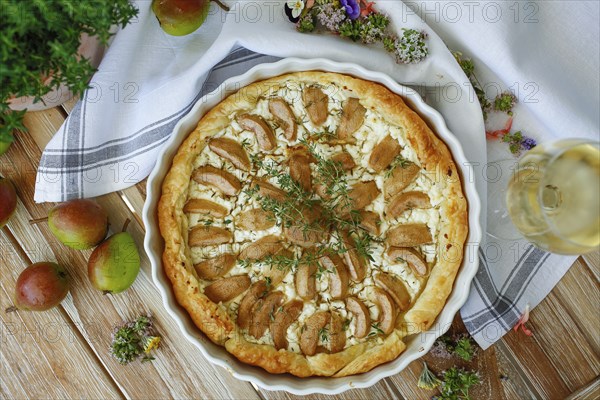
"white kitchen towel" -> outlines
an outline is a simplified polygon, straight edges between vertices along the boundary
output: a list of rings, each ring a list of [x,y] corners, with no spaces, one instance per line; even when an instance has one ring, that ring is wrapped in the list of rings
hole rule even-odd
[[[489,30],[489,21],[468,24],[461,35],[451,35],[457,25],[445,24],[445,7],[439,6],[440,17],[433,18],[429,28],[417,15],[432,18],[431,9],[408,8],[401,2],[380,1],[377,8],[389,14],[395,27],[423,29],[429,33],[428,45],[431,55],[424,63],[413,65],[397,65],[385,51],[353,43],[331,35],[298,34],[283,14],[283,2],[237,2],[226,15],[214,9],[203,27],[191,36],[180,38],[170,37],[161,31],[149,9],[150,1],[139,1],[140,14],[136,22],[119,32],[92,81],[92,85],[43,153],[36,188],[36,201],[60,201],[77,197],[91,197],[126,188],[146,177],[176,122],[187,112],[198,98],[215,88],[225,79],[243,72],[257,63],[274,61],[278,57],[295,56],[307,58],[320,57],[357,63],[367,68],[384,72],[420,91],[429,103],[443,114],[449,127],[462,142],[466,155],[475,168],[475,180],[480,194],[486,193],[486,157],[483,120],[469,83],[440,38],[434,33],[438,30],[453,48],[487,58],[478,63],[481,73],[480,79],[495,79],[501,87],[510,86],[511,80],[500,80],[494,68],[499,57],[512,54],[507,49],[520,42],[503,43],[505,36],[501,29],[477,50],[467,45],[473,36]],[[546,254],[522,242],[484,241],[481,250],[481,268],[474,282],[469,299],[462,312],[467,327],[483,348],[487,347],[513,326],[527,301],[532,307],[544,298],[572,263],[572,258]],[[541,138],[566,132],[548,132],[546,125],[526,116],[532,114],[526,104],[517,108],[517,116],[530,135]],[[589,112],[583,116],[569,115],[572,120],[589,120],[590,133],[598,129]],[[519,79],[519,69],[514,66],[525,62],[516,58],[510,68]],[[550,87],[539,97],[556,96]],[[545,109],[553,111],[554,102],[548,102]],[[584,76],[588,71],[579,64],[578,70]],[[598,103],[592,94],[587,100]],[[481,196],[484,209],[486,196]],[[485,212],[481,222],[485,228]]]

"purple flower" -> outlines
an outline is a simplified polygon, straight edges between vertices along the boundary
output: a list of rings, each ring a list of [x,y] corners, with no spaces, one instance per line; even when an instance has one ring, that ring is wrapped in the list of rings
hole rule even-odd
[[[530,150],[531,149],[537,145],[536,141],[532,138],[526,137],[522,142],[521,144],[522,148],[526,150]]]
[[[358,0],[340,0],[340,4],[345,10],[349,18],[353,20],[358,18],[360,15],[360,7],[358,3]]]

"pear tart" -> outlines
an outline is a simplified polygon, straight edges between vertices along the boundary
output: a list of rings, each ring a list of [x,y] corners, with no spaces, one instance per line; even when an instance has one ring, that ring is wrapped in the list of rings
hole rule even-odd
[[[467,230],[467,206],[457,169],[446,146],[398,96],[378,84],[339,74],[311,71],[280,76],[246,86],[211,109],[180,147],[164,182],[159,207],[160,230],[165,241],[164,268],[172,283],[176,297],[205,335],[244,362],[261,367],[272,373],[289,373],[299,376],[344,376],[364,372],[395,358],[406,348],[402,338],[429,328],[445,304],[461,261]]]

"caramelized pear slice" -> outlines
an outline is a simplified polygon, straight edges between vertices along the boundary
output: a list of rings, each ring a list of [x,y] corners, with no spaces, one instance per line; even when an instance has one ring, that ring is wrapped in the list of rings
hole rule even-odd
[[[348,153],[344,151],[331,156],[331,160],[338,164],[343,171],[349,171],[353,169],[356,165],[356,164],[352,156]]]
[[[251,165],[248,155],[241,145],[235,140],[228,138],[215,138],[210,140],[208,146],[212,151],[221,157],[229,161],[237,168],[244,171],[250,171]]]
[[[357,98],[349,98],[345,103],[342,110],[341,120],[337,130],[337,138],[339,141],[350,142],[354,141],[353,135],[360,127],[363,124],[366,111],[366,109],[362,106]]]
[[[380,272],[374,275],[374,282],[387,291],[388,293],[396,303],[399,309],[402,311],[406,310],[410,306],[411,300],[410,295],[405,285],[402,280],[391,274],[384,272]]]
[[[242,114],[237,116],[236,120],[243,129],[253,132],[255,134],[259,146],[262,150],[269,151],[275,148],[276,144],[276,140],[274,132],[267,122],[260,116],[251,114]]]
[[[204,214],[219,218],[225,217],[227,214],[227,208],[221,205],[206,199],[189,199],[182,210],[186,213],[191,213]]]
[[[310,300],[315,298],[316,294],[316,276],[317,266],[315,262],[309,262],[307,263],[301,263],[298,267],[295,274],[295,285],[298,296],[305,300]]]
[[[224,253],[214,257],[210,258],[194,265],[194,267],[198,275],[201,279],[212,280],[221,277],[231,270],[235,264],[237,259],[235,255],[228,253]]]
[[[413,223],[409,224],[399,225],[389,230],[387,234],[386,242],[388,246],[403,247],[413,247],[424,244],[431,243],[433,240],[429,229],[425,223]]]
[[[324,221],[319,221],[322,217],[322,209],[319,205],[315,205],[311,208],[303,207],[300,211],[302,215],[298,215],[298,219],[292,222],[290,226],[285,226],[283,229],[284,236],[291,242],[297,245],[307,248],[314,246],[316,244],[321,243],[327,240],[329,229],[321,223]]]
[[[304,89],[302,95],[305,108],[312,123],[316,126],[321,126],[326,120],[328,116],[328,96],[319,88],[315,86],[309,86]]]
[[[331,318],[329,334],[329,344],[331,353],[336,353],[341,351],[344,349],[346,342],[346,334],[344,330],[343,331],[344,320],[339,313],[331,311]]]
[[[268,288],[265,280],[261,280],[252,284],[240,303],[238,308],[237,323],[241,329],[249,329],[252,317],[252,309],[257,301],[267,295],[268,291]]]
[[[356,249],[356,243],[353,237],[347,232],[342,232],[340,235],[344,246],[346,250],[343,254],[343,258],[347,266],[352,280],[358,282],[362,281],[365,277],[366,273],[366,267],[364,258],[358,254],[358,252]]]
[[[381,221],[378,214],[372,211],[361,210],[359,216],[359,226],[365,229],[370,233],[374,235],[379,235]]]
[[[310,165],[311,159],[302,152],[298,151],[299,152],[294,152],[290,155],[288,163],[291,177],[294,181],[300,185],[304,191],[310,192],[312,188],[312,183],[311,170]]]
[[[251,243],[242,250],[239,255],[239,259],[246,260],[260,260],[268,255],[272,255],[277,253],[283,250],[283,247],[281,243],[281,239],[278,237],[273,235],[269,235],[259,239],[256,241]]]
[[[417,191],[409,191],[396,194],[396,195],[391,198],[386,208],[386,216],[389,218],[396,218],[406,211],[416,208],[426,209],[427,208],[431,208],[430,197],[425,193]]]
[[[188,241],[188,245],[192,247],[216,245],[227,243],[232,240],[232,233],[226,229],[218,227],[201,225],[194,226],[189,233]]]
[[[257,187],[258,191],[257,192],[259,196],[271,198],[276,201],[283,202],[286,197],[286,193],[281,189],[264,180],[258,180],[252,184],[252,188]]]
[[[382,289],[377,287],[373,287],[372,298],[371,300],[380,308],[379,327],[386,336],[394,330],[397,316],[397,312],[395,304],[391,296],[387,292]]]
[[[347,296],[349,285],[349,275],[348,268],[337,254],[326,254],[319,259],[319,263],[329,272],[329,291],[333,299],[342,299]]]
[[[317,244],[324,242],[327,238],[327,232],[319,226],[307,226],[301,223],[299,224],[292,223],[292,226],[284,227],[283,232],[285,237],[292,243],[300,246],[306,248],[312,247]]]
[[[348,297],[345,301],[347,311],[353,314],[355,323],[355,329],[354,336],[359,339],[367,336],[371,328],[371,320],[369,311],[365,304],[361,301],[355,297]]]
[[[352,205],[352,210],[360,210],[364,208],[372,202],[373,200],[379,196],[380,192],[376,185],[375,181],[367,181],[365,182],[358,182],[354,184],[350,190],[349,195]]]
[[[283,128],[286,139],[290,141],[295,141],[297,134],[297,128],[296,119],[294,114],[292,110],[286,101],[279,97],[269,99],[269,105],[268,105],[270,113],[272,114],[279,125]]]
[[[319,331],[324,328],[329,322],[331,317],[329,312],[319,311],[307,318],[300,337],[300,348],[303,353],[308,356],[316,354],[317,347],[319,339]]]
[[[273,319],[270,324],[270,328],[275,348],[278,349],[287,349],[288,345],[287,336],[287,330],[292,323],[298,319],[303,309],[304,303],[299,300],[292,300],[276,311]]]
[[[249,288],[251,281],[248,275],[236,275],[225,278],[222,278],[212,283],[204,289],[204,294],[214,303],[226,302],[236,297]]]
[[[234,175],[228,172],[209,165],[208,165],[197,168],[193,173],[192,177],[196,182],[213,187],[227,196],[235,196],[241,189],[241,183]]]
[[[238,215],[236,227],[243,229],[243,230],[260,231],[268,229],[275,225],[275,217],[273,213],[269,211],[264,210],[261,208],[254,208],[242,212]]]
[[[421,276],[426,276],[428,272],[428,267],[426,262],[420,253],[416,249],[405,247],[390,247],[387,252],[389,257],[394,260],[401,259],[407,262],[410,267],[416,275]]]
[[[373,149],[369,159],[369,166],[374,170],[379,173],[390,165],[396,156],[399,155],[402,149],[398,141],[388,134],[385,138],[380,141]]]
[[[400,192],[408,186],[416,177],[419,173],[420,167],[411,162],[409,162],[404,164],[398,165],[391,171],[388,177],[384,181],[385,192],[386,197],[394,196],[396,194]]]
[[[276,309],[284,302],[284,293],[280,291],[276,291],[270,293],[265,297],[257,301],[252,309],[252,316],[249,329],[249,334],[257,339],[261,338],[269,327],[271,319],[271,317]]]

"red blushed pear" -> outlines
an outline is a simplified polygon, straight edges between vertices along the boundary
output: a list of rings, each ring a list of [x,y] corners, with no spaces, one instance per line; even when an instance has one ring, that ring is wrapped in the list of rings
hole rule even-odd
[[[10,180],[0,177],[0,229],[4,226],[15,212],[17,204],[17,195],[14,187]]]
[[[92,253],[88,262],[88,276],[93,286],[97,289],[102,291],[106,294],[111,293],[113,294],[122,292],[130,287],[136,279],[140,269],[140,257],[136,245],[132,236],[126,232],[121,232],[111,236],[97,247]]]
[[[50,210],[48,217],[48,224],[50,229],[56,238],[64,244],[72,248],[80,250],[92,248],[102,241],[106,236],[108,228],[108,216],[106,212],[99,204],[92,200],[88,199],[72,200],[59,204]]]
[[[19,276],[16,283],[15,294],[15,306],[7,308],[5,312],[10,312],[18,310],[44,311],[56,306],[65,298],[69,291],[69,282],[67,272],[63,267],[51,262],[40,262],[27,267]]]

